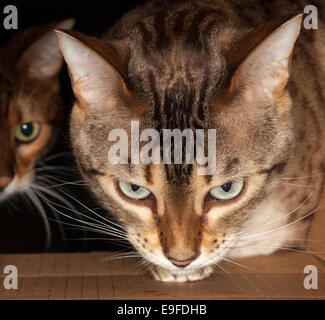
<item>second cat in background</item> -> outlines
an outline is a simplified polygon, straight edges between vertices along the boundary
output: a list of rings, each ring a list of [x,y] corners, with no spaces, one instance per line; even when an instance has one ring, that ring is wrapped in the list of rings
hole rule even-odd
[[[72,18],[59,23],[33,28],[20,32],[5,46],[0,49],[0,193],[0,201],[2,206],[15,201],[15,197],[20,194],[33,203],[36,209],[43,218],[47,234],[45,249],[49,249],[51,237],[47,216],[37,193],[42,194],[47,190],[42,187],[42,181],[36,179],[45,172],[35,168],[41,159],[49,152],[56,140],[62,124],[64,110],[58,76],[62,66],[63,59],[57,45],[54,29],[59,28],[71,29],[75,23]]]

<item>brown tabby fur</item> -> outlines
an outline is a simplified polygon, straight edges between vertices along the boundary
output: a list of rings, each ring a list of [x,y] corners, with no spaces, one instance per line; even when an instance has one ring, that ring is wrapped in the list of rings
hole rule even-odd
[[[304,247],[311,215],[318,206],[319,196],[323,188],[325,168],[325,38],[323,21],[319,21],[319,30],[306,30],[302,27],[289,65],[290,79],[287,86],[287,72],[278,64],[270,80],[278,79],[278,83],[271,93],[274,99],[270,102],[260,90],[260,83],[264,80],[264,74],[245,61],[262,47],[264,40],[298,13],[303,13],[304,1],[229,1],[223,0],[199,1],[151,1],[125,15],[104,37],[105,42],[73,32],[58,32],[60,47],[68,65],[77,102],[73,110],[71,125],[72,140],[77,161],[93,192],[104,206],[113,212],[127,231],[128,238],[142,256],[152,263],[152,271],[156,279],[167,281],[182,281],[202,279],[211,273],[215,264],[228,257],[269,254],[278,249],[290,247]],[[140,129],[151,128],[158,129],[215,128],[217,132],[217,168],[213,176],[197,176],[196,165],[112,165],[107,161],[108,133],[115,128],[122,128],[130,133],[130,120],[140,120]],[[245,178],[245,187],[239,196],[229,201],[212,200],[208,190],[238,178]],[[153,193],[148,199],[141,201],[128,199],[118,188],[117,181],[124,181],[145,187]],[[325,10],[321,1],[316,4],[320,18]],[[263,53],[257,58],[263,60]]]

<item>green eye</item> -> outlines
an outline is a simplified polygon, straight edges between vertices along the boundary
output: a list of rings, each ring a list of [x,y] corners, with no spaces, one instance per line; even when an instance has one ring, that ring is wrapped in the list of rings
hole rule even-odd
[[[119,182],[118,184],[121,191],[128,197],[132,199],[138,200],[142,200],[147,198],[151,193],[148,189],[145,188],[134,184],[130,184],[125,182]]]
[[[229,200],[234,198],[238,195],[239,195],[242,190],[244,186],[244,179],[240,179],[227,183],[223,184],[222,186],[218,186],[210,190],[210,195],[214,198],[218,200]]]
[[[33,122],[27,122],[29,123],[24,123],[17,127],[15,134],[15,137],[19,142],[26,143],[30,142],[36,139],[38,136],[40,132],[41,125],[39,123]]]

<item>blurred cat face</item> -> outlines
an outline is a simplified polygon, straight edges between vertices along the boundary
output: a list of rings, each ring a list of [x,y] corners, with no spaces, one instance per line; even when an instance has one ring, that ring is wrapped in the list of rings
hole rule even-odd
[[[58,33],[59,44],[68,65],[77,102],[72,112],[71,131],[73,144],[78,164],[93,192],[105,207],[115,214],[126,230],[128,238],[141,255],[154,264],[170,271],[174,274],[189,274],[217,263],[230,249],[236,238],[235,234],[242,228],[256,206],[271,188],[273,175],[279,173],[290,157],[293,143],[292,119],[290,118],[291,100],[285,89],[289,74],[288,61],[300,28],[301,16],[297,16],[271,33],[264,35],[264,40],[260,43],[242,59],[233,74],[228,70],[231,52],[226,58],[219,49],[209,55],[203,50],[187,51],[189,46],[176,36],[168,42],[169,46],[154,49],[145,42],[156,37],[143,36],[143,42],[132,43],[132,49],[123,69],[123,58],[127,51],[119,40],[104,43],[74,32]],[[164,129],[216,129],[216,170],[212,175],[201,176],[197,174],[198,163],[192,164],[110,164],[107,157],[111,144],[108,140],[109,133],[116,128],[123,129],[128,137],[128,151],[131,143],[130,121],[139,121],[140,132],[145,129],[154,129],[160,132]],[[221,82],[231,77],[230,85]],[[154,25],[146,30],[154,30]]]
[[[0,122],[0,142],[1,146],[0,167],[0,200],[4,199],[15,192],[22,191],[28,187],[34,176],[34,167],[36,163],[50,148],[55,140],[61,120],[62,112],[62,105],[59,97],[58,86],[57,82],[53,80],[40,83],[28,83],[28,79],[23,88],[12,88],[18,91],[12,90],[7,106],[2,105],[2,116]],[[8,93],[1,91],[2,96]]]
[[[58,49],[52,25],[41,28],[28,30],[17,36],[5,47],[0,49],[1,56],[0,65],[0,144],[1,148],[0,155],[0,202],[17,192],[27,190],[35,175],[34,168],[37,162],[52,146],[56,138],[62,119],[63,112],[57,76],[62,64],[62,58]],[[71,28],[74,21],[67,20],[59,25],[60,27]]]

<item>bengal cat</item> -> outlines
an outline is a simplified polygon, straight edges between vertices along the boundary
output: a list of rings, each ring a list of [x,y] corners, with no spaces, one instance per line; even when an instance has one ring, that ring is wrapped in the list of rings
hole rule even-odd
[[[57,44],[54,28],[72,29],[74,22],[71,18],[55,25],[49,25],[41,27],[35,27],[19,33],[6,45],[0,49],[0,178],[0,201],[3,206],[8,200],[19,193],[27,194],[39,209],[42,208],[32,188],[33,181],[36,175],[35,165],[50,149],[55,142],[63,117],[63,107],[59,85],[58,74],[62,67],[63,59]],[[46,219],[44,210],[42,210],[43,218]],[[48,222],[45,221],[47,228],[49,228]]]
[[[311,215],[317,208],[324,181],[325,165],[325,38],[323,21],[318,21],[318,30],[306,30],[302,25],[304,5],[302,1],[202,1],[151,1],[126,14],[101,40],[75,32],[57,31],[59,45],[68,66],[74,92],[77,99],[71,118],[71,136],[77,162],[90,188],[102,205],[113,213],[126,231],[127,239],[151,265],[150,269],[156,279],[164,281],[188,281],[199,280],[209,276],[219,262],[227,258],[270,254],[281,248],[304,247]],[[106,157],[113,143],[108,141],[108,134],[115,128],[124,129],[130,137],[130,120],[139,122],[141,130],[152,128],[163,134],[164,129],[216,129],[216,169],[211,175],[197,175],[198,164],[111,164]],[[325,6],[320,2],[316,4],[320,18]]]

